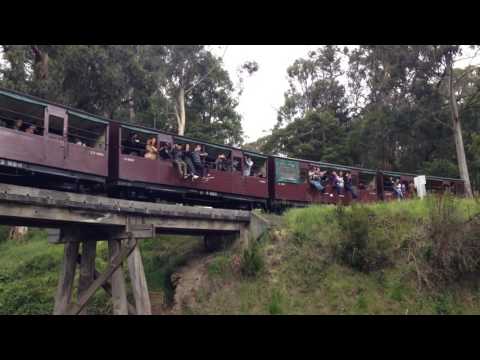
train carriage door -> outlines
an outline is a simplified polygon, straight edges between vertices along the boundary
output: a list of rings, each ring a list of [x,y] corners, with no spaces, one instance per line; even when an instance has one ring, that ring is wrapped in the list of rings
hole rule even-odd
[[[68,150],[66,147],[67,142],[65,137],[67,125],[67,115],[66,110],[58,107],[49,105],[45,111],[46,121],[46,160],[49,165],[56,167],[63,167],[65,163],[65,159],[67,155]]]

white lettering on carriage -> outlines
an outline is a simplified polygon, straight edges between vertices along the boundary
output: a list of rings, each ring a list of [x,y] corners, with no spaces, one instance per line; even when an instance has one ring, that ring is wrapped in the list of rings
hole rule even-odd
[[[13,161],[8,160],[0,159],[0,165],[11,167],[18,168],[23,168],[23,165],[24,164]]]
[[[136,161],[132,158],[123,158],[124,161],[133,162],[134,162]]]

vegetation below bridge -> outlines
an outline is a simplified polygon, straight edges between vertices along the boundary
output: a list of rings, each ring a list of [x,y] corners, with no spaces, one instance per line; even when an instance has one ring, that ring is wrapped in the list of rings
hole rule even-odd
[[[480,265],[480,202],[472,200],[458,200],[445,196],[441,201],[437,199],[417,200],[343,208],[320,206],[290,210],[270,232],[244,252],[225,249],[207,255],[199,238],[191,237],[163,237],[142,242],[142,252],[154,313],[170,314],[480,314],[480,291],[477,281]],[[48,245],[44,231],[34,231],[22,242],[1,242],[0,247],[0,314],[51,314],[62,254],[62,246]],[[92,314],[107,314],[111,312],[111,306],[106,295],[100,291],[93,301]],[[101,242],[98,246],[99,257],[97,267],[102,270],[106,266],[107,246]]]

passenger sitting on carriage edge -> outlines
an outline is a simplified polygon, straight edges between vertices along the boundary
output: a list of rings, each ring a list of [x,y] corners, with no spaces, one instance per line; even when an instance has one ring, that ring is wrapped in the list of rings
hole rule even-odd
[[[403,199],[403,194],[401,190],[401,185],[399,180],[396,180],[394,185],[393,189],[395,192],[398,200]]]
[[[202,154],[201,150],[201,146],[197,144],[192,154],[191,155],[192,161],[197,175],[204,177],[206,176],[206,168],[203,163],[202,161],[202,157],[204,157],[208,156],[208,153],[204,152]]]
[[[183,160],[183,150],[181,145],[179,144],[175,144],[172,153],[172,160],[174,164],[177,168],[181,177],[185,178],[184,179],[188,178],[187,171],[187,165]]]
[[[313,167],[309,172],[309,174],[310,184],[314,186],[317,190],[323,193],[325,189],[321,182],[321,177],[322,175],[320,169],[317,167]]]
[[[344,188],[346,193],[349,192],[352,194],[352,198],[356,200],[357,196],[353,190],[352,183],[352,177],[350,172],[346,172],[344,179]]]
[[[194,179],[196,179],[199,177],[196,173],[195,167],[192,160],[192,152],[190,148],[190,144],[186,144],[185,147],[184,156],[183,158],[186,164],[187,164],[188,174],[190,176]]]
[[[343,191],[344,187],[344,180],[343,171],[340,171],[338,175],[337,176],[337,185],[336,190],[337,188],[337,194],[339,194]]]
[[[339,180],[340,178],[336,172],[337,171],[333,171],[331,177],[330,176],[330,181],[333,187],[337,193],[338,194],[340,194],[341,189],[339,184]],[[343,187],[343,178],[342,180],[342,189]]]

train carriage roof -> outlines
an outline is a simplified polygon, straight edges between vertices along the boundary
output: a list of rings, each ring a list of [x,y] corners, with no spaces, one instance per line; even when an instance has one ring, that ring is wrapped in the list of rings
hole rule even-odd
[[[369,174],[375,174],[381,172],[386,175],[395,176],[409,176],[413,177],[421,175],[412,173],[390,171],[376,170],[352,166],[336,164],[319,161],[306,160],[287,157],[283,157],[275,155],[268,155],[249,150],[246,150],[232,146],[215,144],[206,141],[195,139],[161,130],[148,128],[148,127],[110,119],[74,108],[16,91],[3,88],[0,87],[0,94],[14,98],[23,101],[42,106],[53,105],[67,109],[69,113],[94,121],[105,123],[112,122],[118,123],[120,126],[149,133],[161,133],[169,135],[175,138],[179,138],[188,141],[214,147],[221,148],[228,150],[239,150],[246,154],[253,156],[264,158],[271,156],[275,158],[296,161],[313,164],[320,166],[329,167],[341,170],[353,170]],[[426,180],[443,181],[454,181],[458,182],[463,180],[458,178],[454,178],[426,175]]]

